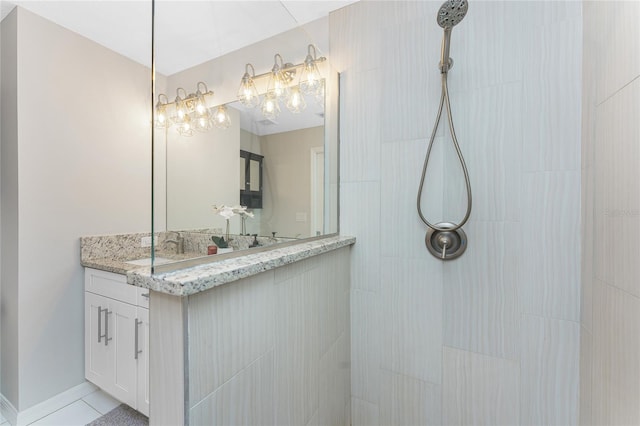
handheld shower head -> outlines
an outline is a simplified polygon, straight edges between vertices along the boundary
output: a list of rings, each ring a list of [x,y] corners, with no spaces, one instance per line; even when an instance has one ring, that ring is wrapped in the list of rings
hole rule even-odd
[[[447,0],[440,8],[438,12],[437,19],[438,25],[444,29],[444,33],[442,45],[440,68],[442,73],[447,73],[452,66],[453,62],[449,55],[451,31],[454,26],[461,22],[466,15],[468,8],[468,4],[467,0]]]
[[[468,8],[468,4],[467,0],[447,0],[440,8],[438,12],[437,21],[440,26],[445,29],[449,29],[458,24],[466,15]]]

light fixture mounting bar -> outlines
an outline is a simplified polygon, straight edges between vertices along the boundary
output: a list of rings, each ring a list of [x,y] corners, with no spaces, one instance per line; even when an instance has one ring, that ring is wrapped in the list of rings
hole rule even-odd
[[[282,72],[294,71],[305,66],[304,62],[295,65],[288,63],[284,64],[284,66],[279,70]],[[265,78],[263,77],[271,76],[272,72],[271,70],[251,77],[254,79]],[[314,63],[320,63],[326,61],[326,57],[321,57],[314,59]]]

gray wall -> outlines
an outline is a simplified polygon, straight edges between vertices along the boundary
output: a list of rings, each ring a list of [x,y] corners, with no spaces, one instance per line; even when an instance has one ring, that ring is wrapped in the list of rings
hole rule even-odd
[[[455,62],[449,80],[455,126],[469,169],[474,196],[474,211],[465,229],[470,240],[467,252],[459,259],[445,264],[431,256],[424,247],[425,228],[414,209],[421,169],[440,96],[439,58],[442,29],[434,22],[440,2],[371,2],[356,3],[330,15],[330,56],[334,66],[342,72],[341,109],[341,233],[358,237],[353,250],[351,311],[352,333],[352,413],[354,425],[401,424],[577,424],[578,416],[580,289],[580,143],[582,14],[580,2],[470,2],[468,16],[453,30],[451,54]],[[429,218],[459,220],[464,212],[464,191],[448,135],[440,130],[423,201]]]
[[[638,262],[640,251],[640,154],[639,148],[640,132],[640,29],[637,24],[640,13],[640,3],[616,1],[608,2],[589,1],[584,3],[583,146],[582,176],[583,250],[581,345],[581,424],[606,425],[640,424],[640,271]]]
[[[261,141],[261,149],[264,156],[263,185],[263,208],[260,212],[261,224],[261,235],[270,235],[274,230],[280,237],[307,237],[316,235],[311,228],[311,148],[324,147],[324,126],[316,127],[262,136]],[[307,221],[297,221],[297,213],[305,213]]]
[[[3,310],[2,333],[2,393],[17,410],[22,411],[84,381],[83,312],[83,271],[79,259],[79,237],[84,235],[144,231],[150,229],[150,90],[148,69],[19,7],[3,24],[3,48],[2,203],[3,259],[2,294]]]

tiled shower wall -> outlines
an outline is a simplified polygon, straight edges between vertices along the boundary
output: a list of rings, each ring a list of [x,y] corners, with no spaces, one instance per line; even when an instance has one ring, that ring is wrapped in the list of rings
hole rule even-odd
[[[425,227],[418,218],[415,205],[420,174],[440,96],[439,58],[442,30],[435,22],[440,2],[387,2],[361,1],[330,15],[330,57],[341,74],[341,233],[358,237],[352,252],[352,423],[356,425],[499,424],[578,424],[580,301],[580,154],[582,15],[581,2],[470,2],[468,16],[453,30],[451,53],[454,63],[449,79],[456,132],[469,169],[474,197],[473,214],[465,227],[470,243],[465,255],[446,264],[430,256],[424,245]],[[448,133],[440,130],[428,172],[423,206],[430,220],[459,220],[464,212],[465,194]]]
[[[640,272],[640,150],[640,27],[640,2],[584,2],[583,151],[582,173],[583,179],[583,244],[581,358],[580,423],[586,425],[640,425]]]

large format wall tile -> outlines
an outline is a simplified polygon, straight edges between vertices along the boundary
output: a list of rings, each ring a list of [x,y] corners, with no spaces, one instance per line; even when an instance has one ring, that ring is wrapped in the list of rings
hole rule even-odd
[[[521,379],[521,393],[520,416],[522,425],[577,425],[578,417],[580,324],[576,322],[542,318],[523,314],[522,322]]]
[[[519,254],[522,261],[519,280],[522,312],[553,318],[575,321],[580,320],[580,187],[580,171],[556,172],[526,173],[523,179],[522,193],[527,195],[523,203],[522,231]]]
[[[352,426],[379,426],[379,410],[378,406],[354,397],[352,400]]]
[[[341,93],[349,93],[349,96],[341,96],[340,118],[340,154],[342,159],[348,158],[348,161],[340,161],[340,182],[369,181],[378,181],[380,176],[381,159],[380,155],[381,131],[381,122],[379,118],[381,114],[381,73],[377,70],[372,70],[361,72],[355,72],[350,70],[342,74],[340,79]]]
[[[599,161],[595,166],[596,192],[595,199],[595,218],[596,226],[594,256],[598,260],[596,266],[597,278],[640,297],[640,264],[637,260],[640,256],[640,171],[638,167],[640,160],[640,123],[637,118],[640,114],[640,78],[636,80],[597,107],[596,122],[596,157]]]
[[[640,28],[637,24],[640,19],[640,3],[633,1],[603,2],[593,1],[588,3],[593,10],[593,27],[589,29],[590,33],[598,36],[593,38],[597,45],[596,50],[598,57],[596,64],[595,84],[597,88],[597,103],[602,102],[635,78],[640,74],[640,52],[638,48],[638,40],[640,40]]]
[[[288,374],[280,374],[276,376],[275,408],[276,422],[280,424],[297,425],[306,424],[318,407],[318,393],[320,340],[319,317],[320,304],[318,302],[320,289],[317,280],[313,280],[308,274],[301,277],[276,284],[276,300],[280,302],[275,313],[275,326],[278,331],[275,340],[276,353],[275,360],[276,372],[288,371]]]
[[[442,425],[441,406],[441,386],[426,382],[408,376],[382,370],[382,395],[380,403],[380,425],[402,425],[423,426]]]
[[[495,358],[456,349],[444,347],[443,352],[443,425],[514,425],[519,424],[519,370],[517,361]]]
[[[381,173],[380,237],[381,255],[386,256],[421,258],[430,257],[424,243],[427,226],[419,219],[416,202],[421,175],[429,140],[415,140],[382,144],[382,154],[385,159]],[[423,213],[428,221],[436,223],[441,221],[443,200],[442,169],[442,138],[437,138],[432,151],[427,169],[421,204]]]
[[[449,74],[450,91],[454,93],[511,82],[521,79],[522,67],[522,42],[527,32],[521,28],[526,25],[526,19],[523,19],[516,5],[509,5],[513,2],[474,2],[469,4],[468,12],[464,20],[454,27],[452,32],[450,57],[454,59],[454,65]],[[438,39],[442,37],[440,32]]]
[[[319,368],[323,373],[319,378],[319,410],[318,425],[341,425],[348,426],[347,420],[351,416],[344,411],[350,408],[350,377],[349,373],[350,355],[349,349],[350,345],[349,334],[345,332],[338,338],[327,352],[320,360]]]
[[[269,271],[246,279],[240,282],[205,292],[189,299],[190,323],[204,325],[190,329],[190,352],[189,356],[190,380],[190,400],[194,405],[264,354],[274,346],[274,311],[273,272]],[[217,347],[224,347],[224,350],[212,350]]]
[[[382,281],[381,300],[385,302],[380,304],[382,339],[382,368],[433,383],[440,383],[441,373],[442,317],[442,270],[437,259],[430,256],[423,260],[411,259],[383,258],[382,267]]]
[[[579,392],[580,400],[579,420],[578,424],[583,425],[592,425],[592,399],[593,389],[592,382],[593,360],[593,338],[592,333],[583,326],[580,332],[580,385]]]
[[[440,45],[441,29],[433,24],[433,15],[400,23],[385,30],[381,48],[383,53],[382,72],[382,103],[381,114],[382,140],[386,142],[429,138],[438,108],[438,101],[440,97],[440,72],[438,66],[440,55]]]
[[[544,25],[531,32],[525,47],[527,53],[525,61],[523,106],[524,104],[523,130],[524,146],[524,169],[529,171],[580,170],[581,110],[581,53],[582,49],[581,26],[581,17],[564,21],[560,24]]]
[[[382,231],[380,223],[381,206],[380,191],[380,182],[363,182],[359,183],[341,183],[340,202],[340,230],[341,234],[357,237],[357,243],[352,247],[351,258],[352,264],[351,268],[352,288],[361,289],[372,291],[378,291],[380,287],[380,258],[382,248],[392,240],[388,230]]]
[[[382,332],[383,325],[381,321],[383,309],[381,305],[388,303],[381,300],[381,295],[367,291],[353,290],[351,298],[351,352],[352,366],[351,395],[361,400],[377,404],[379,400],[381,383],[380,377],[381,354],[383,349]]]
[[[521,196],[519,186],[521,170],[522,135],[522,84],[517,82],[468,91],[462,91],[451,95],[455,131],[468,169],[473,197],[473,207],[471,219],[478,221],[501,220],[518,220],[520,212],[519,200]],[[447,127],[444,138],[445,200],[445,217],[454,223],[459,223],[466,209],[467,201],[462,169],[452,143],[447,120],[444,116],[441,125]]]
[[[596,280],[594,288],[594,300],[599,301],[598,309],[594,311],[594,328],[593,332],[592,421],[594,425],[633,425],[640,424],[640,405],[637,400],[640,393],[640,321],[640,299],[605,283]]]
[[[274,421],[274,380],[276,373],[274,369],[274,353],[270,351],[239,372],[213,393],[209,395],[190,410],[190,424],[197,425],[237,425],[266,426],[280,424]]]
[[[445,345],[503,358],[519,359],[519,337],[520,333],[517,289],[518,265],[524,260],[518,258],[516,250],[520,225],[514,222],[474,222],[465,227],[470,245],[464,255],[456,260],[444,263],[443,291],[444,295],[444,320],[443,337]]]

